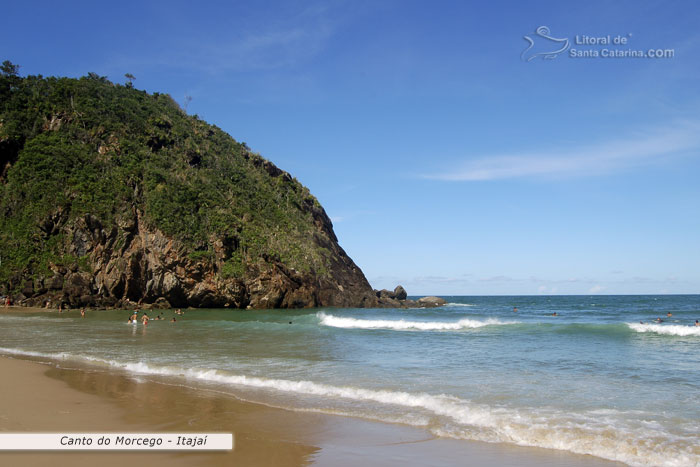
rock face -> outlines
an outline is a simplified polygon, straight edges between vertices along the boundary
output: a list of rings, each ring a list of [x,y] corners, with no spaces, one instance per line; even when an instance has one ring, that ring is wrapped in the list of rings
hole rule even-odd
[[[187,247],[157,230],[148,229],[141,221],[142,215],[137,209],[131,218],[121,220],[117,225],[106,229],[96,217],[87,214],[62,227],[69,241],[64,249],[71,255],[83,258],[91,272],[81,271],[78,264],[71,264],[66,267],[54,265],[50,276],[34,281],[25,281],[22,290],[21,305],[42,306],[49,300],[56,306],[60,303],[70,307],[99,306],[127,307],[139,304],[148,307],[166,308],[170,307],[297,308],[325,306],[354,307],[367,307],[378,306],[378,301],[361,271],[335,242],[324,245],[335,253],[334,267],[326,277],[319,277],[291,269],[281,262],[271,258],[263,258],[246,265],[245,275],[237,278],[222,278],[218,272],[225,260],[224,252],[220,252],[211,259],[201,260],[189,258]],[[330,228],[330,220],[321,224],[324,229]],[[212,243],[220,243],[218,239],[212,239]]]

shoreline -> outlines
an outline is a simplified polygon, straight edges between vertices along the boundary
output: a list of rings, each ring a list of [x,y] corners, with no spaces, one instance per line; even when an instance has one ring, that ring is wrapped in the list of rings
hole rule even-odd
[[[266,466],[328,465],[349,466],[364,463],[371,465],[449,465],[466,464],[492,466],[518,466],[563,465],[581,467],[625,465],[595,457],[539,448],[439,438],[420,428],[319,413],[286,410],[245,401],[213,391],[156,382],[121,374],[112,374],[87,368],[63,368],[55,362],[38,359],[18,358],[0,355],[0,371],[4,376],[0,385],[0,432],[173,432],[229,432],[234,434],[235,446],[233,451],[223,453],[151,452],[0,452],[0,462],[10,461],[16,465],[94,465],[97,461],[104,467],[132,462],[146,462],[157,467],[161,465],[243,465]]]
[[[29,307],[14,305],[8,306],[2,305],[0,308],[0,312],[32,312],[39,313],[54,312],[58,312],[58,308],[51,308]]]

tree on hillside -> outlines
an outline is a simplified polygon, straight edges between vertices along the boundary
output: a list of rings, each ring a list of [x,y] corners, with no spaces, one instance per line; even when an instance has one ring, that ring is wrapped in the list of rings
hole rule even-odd
[[[107,76],[101,76],[98,74],[94,72],[88,72],[87,77],[87,79],[92,80],[99,81],[105,83],[109,83]]]
[[[0,67],[0,73],[4,76],[18,76],[20,66],[14,64],[8,60],[5,60]]]
[[[128,82],[127,86],[129,87],[133,87],[133,80],[135,80],[136,79],[134,75],[130,73],[127,73],[124,75],[129,82]]]

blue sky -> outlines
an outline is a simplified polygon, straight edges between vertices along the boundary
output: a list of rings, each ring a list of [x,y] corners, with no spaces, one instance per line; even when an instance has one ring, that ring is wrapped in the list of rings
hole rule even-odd
[[[215,124],[298,178],[316,195],[332,218],[340,243],[377,289],[403,284],[410,294],[563,294],[700,293],[700,29],[700,5],[693,1],[543,2],[353,1],[295,2],[121,2],[100,5],[96,2],[8,2],[3,6],[0,57],[21,65],[21,74],[82,76],[91,71],[122,83],[126,72],[134,74],[136,88],[169,93],[182,104],[191,95],[188,112]],[[573,58],[573,51],[672,50],[672,58]],[[626,38],[627,44],[579,45],[575,38],[585,36]],[[567,50],[549,59],[543,56],[559,48],[568,39]],[[542,25],[549,29],[548,38],[535,32]]]

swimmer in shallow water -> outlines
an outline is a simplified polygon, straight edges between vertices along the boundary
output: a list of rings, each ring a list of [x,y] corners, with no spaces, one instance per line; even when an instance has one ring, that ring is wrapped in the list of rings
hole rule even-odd
[[[558,316],[557,312],[555,312],[550,315],[552,316]]]
[[[697,320],[695,320],[695,326],[700,326],[700,322]]]

